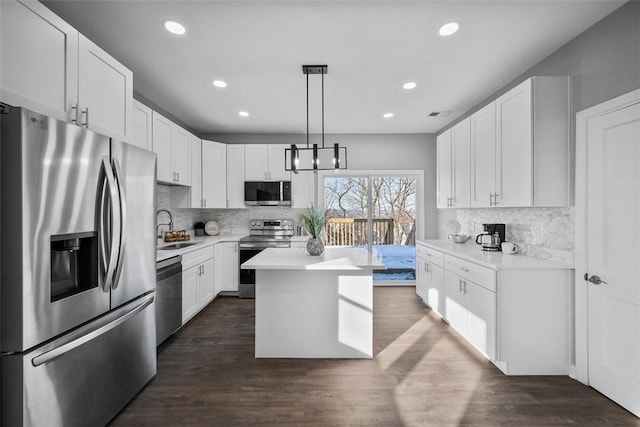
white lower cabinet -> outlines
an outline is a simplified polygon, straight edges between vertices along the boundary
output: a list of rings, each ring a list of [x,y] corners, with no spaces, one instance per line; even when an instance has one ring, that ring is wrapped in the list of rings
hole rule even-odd
[[[466,339],[490,359],[495,359],[496,311],[496,298],[495,293],[451,272],[447,271],[445,275],[446,279],[446,318],[450,325],[454,328]]]
[[[182,258],[183,271],[182,276],[182,323],[184,324],[208,304],[215,297],[214,288],[215,273],[214,270],[214,249],[210,246],[190,253],[184,254]]]
[[[222,242],[215,245],[216,275],[215,281],[216,285],[216,294],[222,291],[238,292],[239,277],[239,263],[238,242]]]
[[[477,258],[475,244],[473,249],[460,245],[461,249],[451,249],[450,244],[440,244],[450,248],[440,251],[435,240],[433,244],[417,243],[417,276],[416,291],[423,301],[442,316],[449,324],[507,375],[568,375],[571,364],[572,328],[571,316],[573,303],[571,289],[574,273],[569,266],[517,255],[512,257],[499,254],[487,254],[494,264],[493,268],[472,261]]]
[[[437,254],[423,245],[416,244],[416,292],[431,309],[442,317],[446,318],[446,310],[445,306],[446,298],[446,289],[444,277],[444,270],[442,266],[442,261],[438,259]]]

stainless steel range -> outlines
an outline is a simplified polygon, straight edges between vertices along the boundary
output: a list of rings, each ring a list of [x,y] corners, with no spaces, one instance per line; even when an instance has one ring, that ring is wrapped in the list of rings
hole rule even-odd
[[[272,220],[274,219],[264,220],[254,219],[249,222],[250,235],[244,237],[239,240],[239,266],[243,263],[267,248],[277,248],[290,247],[290,239],[294,232],[294,221],[289,219]],[[240,268],[239,279],[239,291],[238,293],[240,298],[255,298],[255,270],[244,269]]]

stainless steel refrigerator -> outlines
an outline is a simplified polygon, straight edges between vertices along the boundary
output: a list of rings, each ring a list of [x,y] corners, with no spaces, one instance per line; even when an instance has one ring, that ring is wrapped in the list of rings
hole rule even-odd
[[[79,127],[23,109],[10,107],[0,116],[1,202],[0,287],[1,415],[2,425],[104,425],[122,409],[127,403],[156,373],[155,292],[155,198],[156,159],[154,154]]]

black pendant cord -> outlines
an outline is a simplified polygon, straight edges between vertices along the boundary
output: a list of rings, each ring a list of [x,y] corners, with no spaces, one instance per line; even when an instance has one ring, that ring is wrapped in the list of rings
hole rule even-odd
[[[325,148],[324,133],[324,73],[322,73],[321,76],[322,86],[321,84],[322,98],[322,146],[323,150]]]
[[[309,147],[309,75],[307,72],[306,77],[306,127],[307,125],[306,134],[306,140],[307,150]]]

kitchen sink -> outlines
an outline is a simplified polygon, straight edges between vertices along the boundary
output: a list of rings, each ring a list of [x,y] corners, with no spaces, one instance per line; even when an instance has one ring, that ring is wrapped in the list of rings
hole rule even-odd
[[[169,245],[161,246],[157,246],[157,250],[174,250],[183,248],[195,245],[196,243],[174,243]]]

